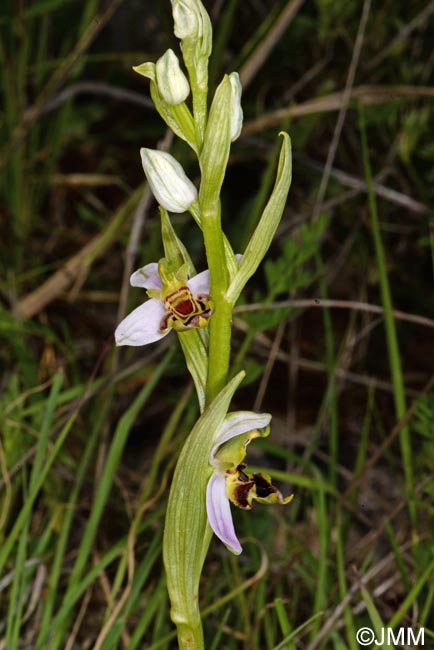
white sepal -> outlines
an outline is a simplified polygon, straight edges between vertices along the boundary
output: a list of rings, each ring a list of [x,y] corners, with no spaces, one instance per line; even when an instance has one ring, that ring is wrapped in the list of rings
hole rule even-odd
[[[239,77],[238,72],[232,72],[229,76],[229,80],[231,85],[232,93],[231,120],[230,134],[232,142],[238,138],[241,132],[243,121],[243,113],[241,105],[241,98],[242,88]]]

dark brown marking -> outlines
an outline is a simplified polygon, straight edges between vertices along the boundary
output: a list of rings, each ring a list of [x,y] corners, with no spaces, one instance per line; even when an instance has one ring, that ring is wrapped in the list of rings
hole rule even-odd
[[[262,498],[266,498],[271,494],[277,492],[276,488],[272,485],[270,483],[262,474],[258,473],[253,473],[253,481],[256,487],[256,493],[258,497]]]
[[[254,481],[248,481],[248,482],[237,485],[234,490],[233,495],[234,501],[239,508],[246,509],[251,509],[251,506],[248,501],[248,497],[250,492],[254,485]]]
[[[166,331],[168,327],[168,320],[171,315],[169,312],[166,312],[163,316],[160,321],[160,326],[159,330],[161,334],[162,333]]]

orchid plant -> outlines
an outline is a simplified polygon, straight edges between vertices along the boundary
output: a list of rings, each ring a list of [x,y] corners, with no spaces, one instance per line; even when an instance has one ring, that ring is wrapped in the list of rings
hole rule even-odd
[[[282,215],[291,182],[291,150],[289,136],[284,132],[274,189],[243,255],[235,254],[221,227],[220,194],[227,166],[231,144],[242,130],[241,85],[236,71],[224,76],[208,106],[208,61],[212,47],[212,31],[210,19],[200,0],[171,0],[175,34],[179,40],[185,72],[175,52],[170,49],[156,62],[139,65],[135,70],[150,80],[150,91],[155,107],[170,129],[190,146],[198,160],[200,172],[199,189],[192,183],[177,160],[168,153],[144,148],[140,152],[145,175],[160,209],[164,258],[148,263],[131,275],[131,286],[146,289],[148,299],[128,315],[117,327],[115,337],[117,345],[142,346],[157,341],[174,330],[177,334],[196,389],[201,415],[187,438],[177,463],[170,492],[166,517],[163,550],[172,619],[177,627],[180,650],[201,650],[204,646],[198,592],[200,576],[213,532],[235,555],[243,552],[232,522],[231,504],[250,511],[253,502],[287,504],[293,496],[283,497],[265,473],[248,473],[244,463],[248,444],[255,438],[268,435],[271,415],[243,411],[229,412],[232,397],[244,376],[243,371],[229,381],[232,311],[240,293],[263,259],[270,245]],[[197,274],[186,247],[175,232],[169,215],[188,211],[202,231],[208,269]]]

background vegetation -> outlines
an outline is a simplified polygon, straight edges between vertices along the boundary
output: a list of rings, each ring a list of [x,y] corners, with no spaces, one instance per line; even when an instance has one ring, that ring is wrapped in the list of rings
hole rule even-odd
[[[355,631],[362,626],[425,629],[425,646],[433,645],[434,503],[433,283],[434,239],[432,212],[434,172],[433,87],[433,1],[354,0],[219,0],[208,3],[216,35],[212,66],[213,85],[225,71],[241,70],[245,127],[234,147],[223,196],[224,227],[236,250],[241,252],[270,190],[278,130],[288,129],[294,142],[294,179],[287,208],[267,263],[250,284],[237,309],[233,345],[235,366],[249,371],[233,407],[273,412],[272,435],[248,449],[251,464],[268,467],[284,493],[296,492],[291,506],[234,513],[246,551],[235,559],[215,540],[205,567],[201,593],[208,648],[259,650],[334,648],[356,650]],[[146,83],[130,67],[159,57],[167,47],[175,47],[169,1],[4,0],[0,17],[0,128],[1,290],[0,538],[0,648],[5,649],[174,649],[161,557],[161,539],[168,486],[179,449],[197,415],[197,404],[174,335],[146,348],[114,350],[112,332],[122,316],[145,297],[127,286],[130,270],[162,256],[157,209],[145,187],[138,149],[164,142],[194,178],[196,172],[185,145],[171,142],[150,102]],[[200,269],[206,264],[198,233],[185,215],[172,220]]]

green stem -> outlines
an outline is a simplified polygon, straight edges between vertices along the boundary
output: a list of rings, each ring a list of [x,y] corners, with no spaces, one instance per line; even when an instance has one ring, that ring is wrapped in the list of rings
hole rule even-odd
[[[217,302],[216,309],[210,324],[209,358],[207,384],[206,389],[206,403],[210,403],[226,383],[229,369],[231,338],[232,305],[223,298]]]
[[[210,322],[210,333],[208,357],[208,370],[205,399],[207,405],[214,399],[226,383],[229,368],[231,336],[232,304],[228,302],[225,295],[228,285],[228,276],[220,218],[220,205],[219,203],[215,211],[202,210],[202,226],[207,259],[211,277],[211,295],[214,305],[214,312]]]
[[[329,310],[326,307],[323,311],[323,318],[325,341],[325,350],[328,379],[328,389],[326,395],[327,402],[326,406],[329,410],[330,444],[330,481],[332,485],[336,487],[338,454],[338,443],[339,439],[338,430],[338,402],[335,373],[337,362],[335,358],[333,327]],[[318,250],[315,256],[316,265],[319,273],[319,286],[321,298],[327,299],[327,287],[325,279],[323,260]],[[321,413],[321,420],[323,414]]]
[[[202,149],[207,117],[207,88],[203,89],[200,85],[196,85],[193,94],[193,109],[195,132],[196,142],[199,153]]]
[[[177,628],[179,650],[204,650],[204,640],[201,619],[199,618],[197,622],[188,624],[180,624]]]
[[[371,170],[366,132],[366,126],[364,108],[360,103],[359,110],[363,163],[368,194],[372,230],[381,295],[384,313],[384,320],[386,337],[397,419],[401,420],[406,412],[406,401],[400,354],[394,318],[391,294],[380,228]],[[409,428],[406,424],[400,428],[400,444],[405,477],[409,496],[409,512],[411,521],[414,526],[416,517],[415,504],[411,497],[413,490],[413,480],[412,457]]]
[[[185,61],[189,76],[191,89],[193,114],[197,151],[199,156],[203,144],[208,114],[207,97],[208,99],[208,59],[191,64],[189,61]]]

